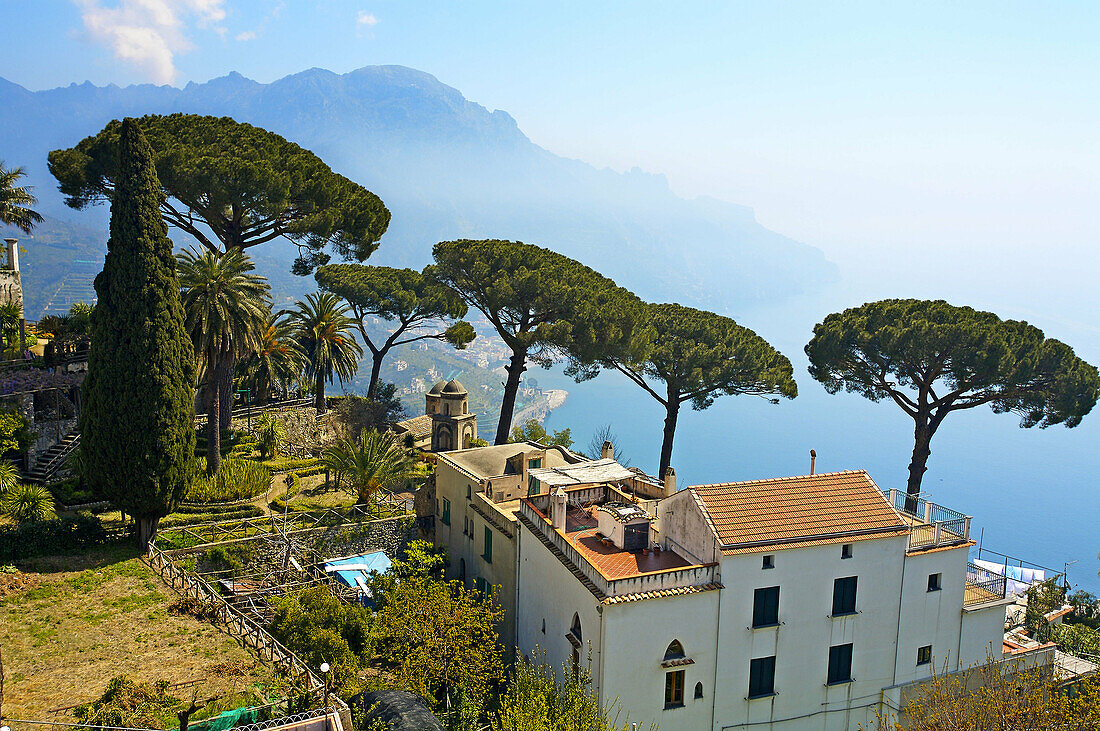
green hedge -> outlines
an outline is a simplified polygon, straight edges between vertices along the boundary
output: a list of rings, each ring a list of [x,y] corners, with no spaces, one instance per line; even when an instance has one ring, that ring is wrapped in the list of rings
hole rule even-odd
[[[298,470],[317,466],[321,464],[321,460],[317,458],[311,458],[299,459],[278,457],[273,459],[264,461],[260,464],[275,472],[280,471]]]
[[[86,548],[102,544],[108,541],[109,537],[98,517],[81,513],[76,515],[55,519],[0,526],[0,562],[24,559],[36,555],[45,555]]]
[[[259,517],[265,514],[262,508],[249,504],[222,511],[175,513],[162,519],[159,525],[163,529],[219,521],[225,521],[255,517]]]
[[[205,458],[196,461],[195,475],[183,501],[193,503],[223,503],[253,498],[263,494],[269,489],[271,480],[271,471],[260,464],[250,460],[234,458],[224,459],[217,474],[211,478],[205,474]]]

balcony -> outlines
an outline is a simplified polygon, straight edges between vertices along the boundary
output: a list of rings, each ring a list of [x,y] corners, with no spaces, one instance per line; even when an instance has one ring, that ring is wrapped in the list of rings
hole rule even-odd
[[[909,496],[905,491],[891,489],[885,493],[892,506],[910,526],[908,551],[918,551],[938,547],[964,544],[969,541],[970,517],[918,497]]]

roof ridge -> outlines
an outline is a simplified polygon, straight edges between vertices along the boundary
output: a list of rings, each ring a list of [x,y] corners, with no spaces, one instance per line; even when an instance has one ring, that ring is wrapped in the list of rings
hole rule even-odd
[[[801,475],[771,478],[714,483],[708,483],[690,486],[685,489],[693,490],[697,488],[724,487],[733,486],[805,480],[822,477],[830,477],[842,475],[856,475],[861,474],[866,475],[871,482],[877,485],[869,475],[866,469],[861,468],[856,470],[845,470],[823,473],[817,473],[810,475]]]

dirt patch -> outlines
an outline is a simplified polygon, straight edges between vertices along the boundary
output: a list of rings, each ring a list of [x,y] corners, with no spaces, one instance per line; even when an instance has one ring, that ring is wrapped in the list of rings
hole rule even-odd
[[[46,720],[50,709],[86,702],[100,696],[111,677],[124,674],[138,681],[165,680],[173,684],[202,678],[198,696],[231,695],[257,684],[276,685],[272,672],[223,632],[189,615],[172,616],[167,610],[177,596],[138,559],[125,555],[133,550],[115,548],[81,556],[48,558],[27,562],[39,570],[37,584],[0,598],[0,643],[4,647],[5,679],[5,716]]]
[[[13,573],[0,573],[0,599],[10,595],[20,593],[37,587],[42,579],[36,574],[30,574],[17,571]]]

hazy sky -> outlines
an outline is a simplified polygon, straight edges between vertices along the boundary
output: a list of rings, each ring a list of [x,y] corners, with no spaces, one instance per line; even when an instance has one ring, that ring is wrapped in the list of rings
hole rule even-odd
[[[764,225],[817,246],[856,271],[910,270],[960,283],[976,277],[1021,289],[1037,274],[1047,295],[1094,288],[1100,232],[1100,3],[971,2],[921,3],[846,2],[564,3],[347,0],[0,0],[0,75],[35,90],[90,79],[94,84],[204,81],[234,69],[261,82],[315,66],[342,72],[369,64],[398,63],[430,72],[480,104],[509,111],[533,140],[556,153],[623,170],[634,166],[666,174],[677,193],[711,195],[754,207]],[[1067,310],[1085,306],[1071,297]]]

